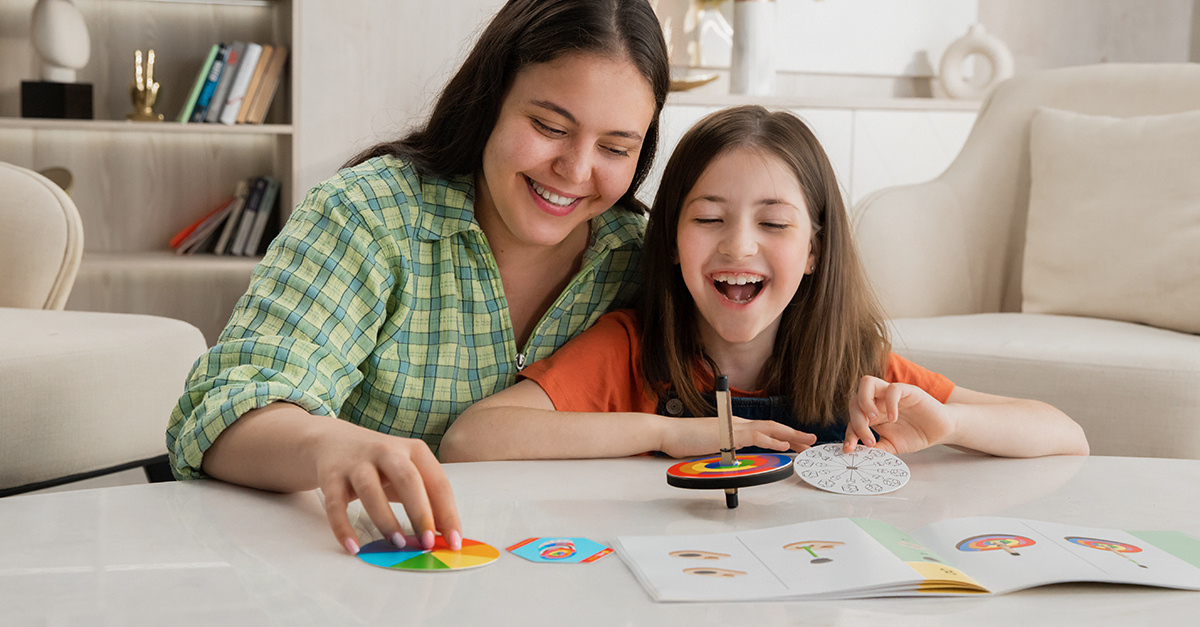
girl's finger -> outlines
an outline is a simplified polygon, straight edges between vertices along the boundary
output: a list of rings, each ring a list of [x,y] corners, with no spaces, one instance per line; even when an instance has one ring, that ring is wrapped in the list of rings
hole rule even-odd
[[[886,401],[886,416],[888,422],[895,422],[898,418],[900,401],[908,394],[908,390],[905,386],[899,385],[890,385],[887,392]]]

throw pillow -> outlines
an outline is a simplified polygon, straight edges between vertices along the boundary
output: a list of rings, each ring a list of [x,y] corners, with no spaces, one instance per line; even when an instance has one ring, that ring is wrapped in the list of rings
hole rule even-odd
[[[1200,334],[1200,111],[1126,118],[1095,116],[1044,108],[1034,114],[1030,134],[1030,195],[1023,274],[1023,311],[1116,319]]]

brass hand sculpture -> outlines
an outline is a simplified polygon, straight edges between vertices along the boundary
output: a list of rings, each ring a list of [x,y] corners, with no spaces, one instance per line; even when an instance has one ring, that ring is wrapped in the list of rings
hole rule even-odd
[[[157,100],[160,84],[153,80],[154,51],[149,49],[144,70],[141,50],[135,50],[135,78],[130,87],[130,95],[135,111],[127,114],[126,119],[134,121],[163,121],[164,115],[153,113],[153,107]]]

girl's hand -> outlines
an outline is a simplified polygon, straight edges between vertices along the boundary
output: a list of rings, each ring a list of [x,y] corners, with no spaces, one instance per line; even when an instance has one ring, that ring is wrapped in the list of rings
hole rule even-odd
[[[461,549],[461,530],[451,486],[441,466],[423,440],[386,435],[342,422],[335,437],[322,438],[313,450],[317,482],[325,496],[325,508],[330,526],[339,543],[354,555],[359,551],[356,536],[347,514],[347,506],[357,498],[378,529],[399,548],[415,542],[425,549],[433,548],[435,529],[441,530],[452,551]],[[415,538],[405,539],[401,525],[390,506],[391,501],[402,503],[413,528]]]
[[[844,452],[850,452],[858,442],[896,454],[914,452],[942,442],[955,432],[956,426],[952,413],[943,405],[919,387],[901,383],[889,383],[873,376],[865,376],[861,379],[857,395],[850,403],[848,424],[843,448]],[[871,427],[879,434],[880,440],[876,442]]]
[[[664,433],[659,450],[672,457],[683,458],[717,453],[721,450],[718,428],[718,418],[679,418],[661,417],[664,422]],[[734,417],[733,422],[734,449],[751,446],[780,451],[793,450],[797,452],[807,449],[817,440],[815,435],[802,432],[770,420],[750,420]]]

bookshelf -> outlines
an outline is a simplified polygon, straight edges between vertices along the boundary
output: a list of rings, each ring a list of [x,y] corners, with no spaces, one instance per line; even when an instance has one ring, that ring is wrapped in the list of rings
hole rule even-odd
[[[37,170],[55,166],[68,168],[74,176],[72,195],[84,224],[85,256],[67,309],[154,314],[183,319],[201,328],[210,344],[227,320],[235,300],[245,291],[256,258],[175,257],[166,244],[172,235],[206,214],[232,194],[238,180],[269,173],[281,180],[280,205],[287,212],[299,196],[295,187],[293,82],[298,24],[295,7],[299,0],[74,0],[88,25],[92,55],[76,80],[93,84],[95,120],[26,119],[20,117],[20,81],[37,79],[39,60],[27,36],[35,0],[6,0],[0,4],[0,22],[6,25],[0,40],[0,160]],[[133,79],[134,49],[156,51],[155,78],[162,85],[155,111],[174,121],[185,101],[198,71],[213,43],[238,40],[287,45],[293,52],[263,125],[237,125],[128,122],[124,115],[132,110],[127,88]]]

